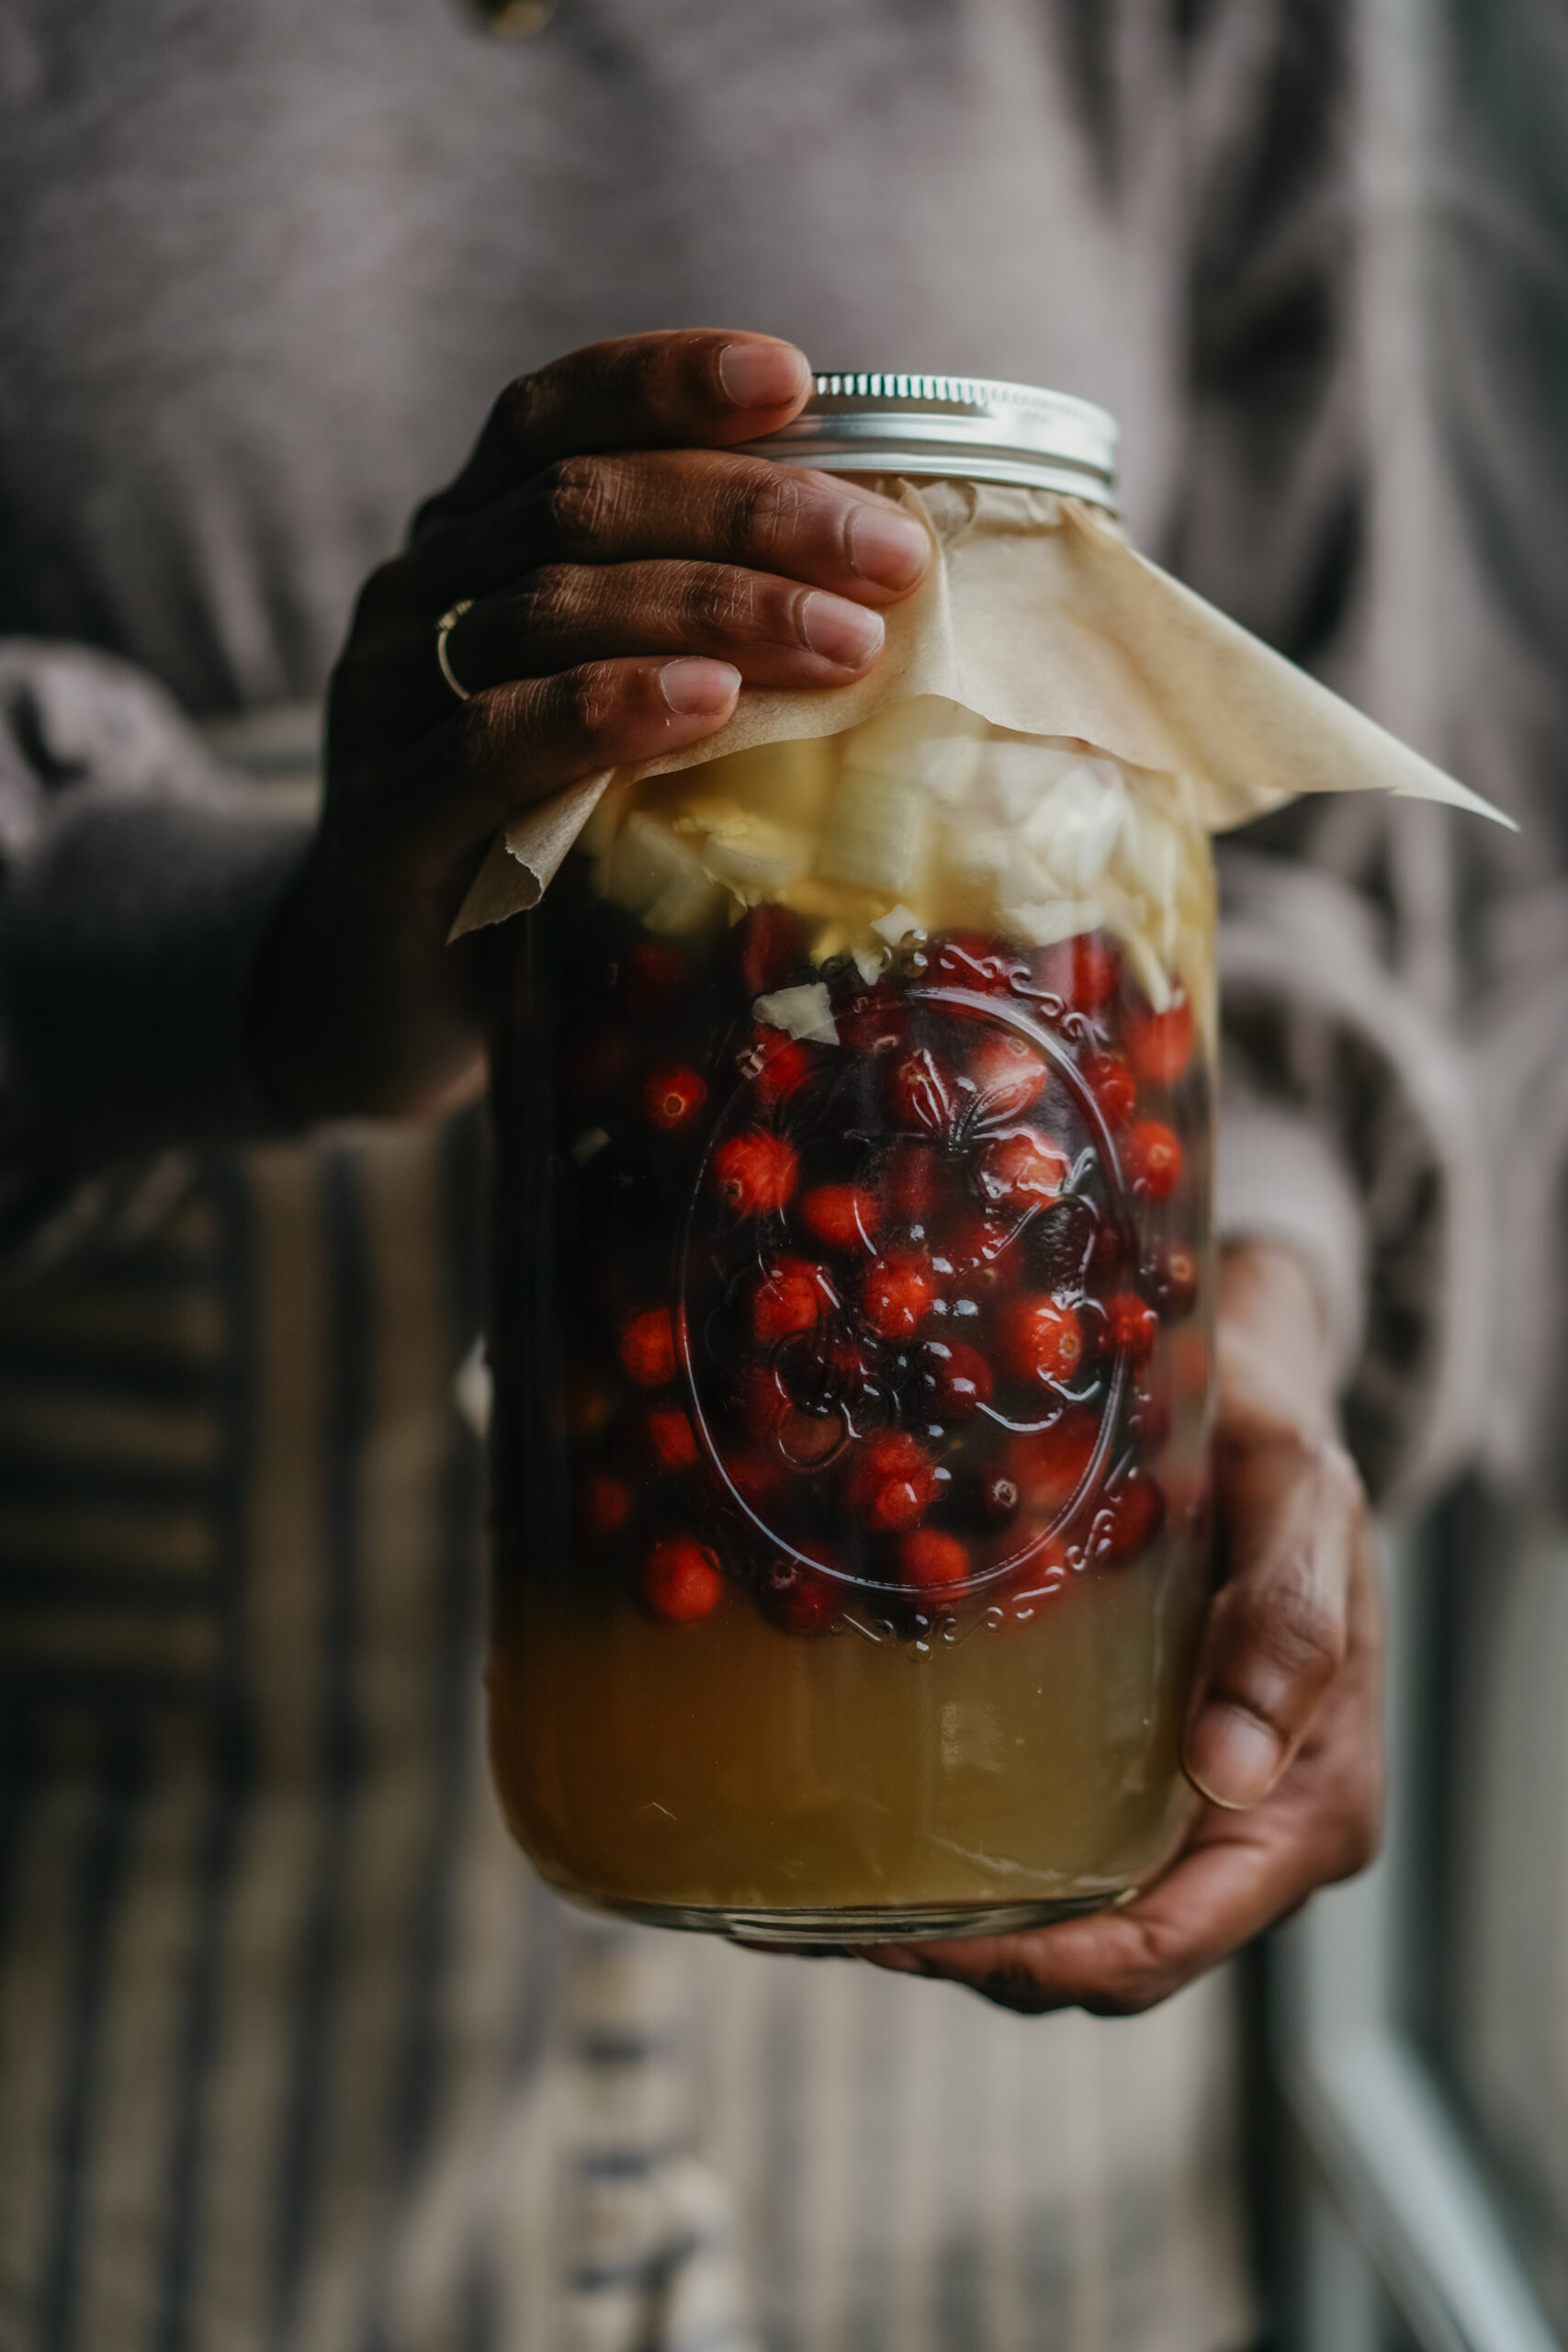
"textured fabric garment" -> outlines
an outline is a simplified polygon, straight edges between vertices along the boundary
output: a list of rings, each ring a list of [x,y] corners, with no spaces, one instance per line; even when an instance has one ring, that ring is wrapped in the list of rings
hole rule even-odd
[[[221,768],[146,673],[100,652],[31,640],[0,640],[0,856],[6,873],[0,933],[0,1157],[35,1176],[51,1160],[62,1170],[91,1159],[107,1135],[119,1154],[265,1132],[276,1124],[249,1086],[239,1040],[257,944],[296,865],[309,820],[280,794],[257,794]]]
[[[0,1631],[5,1769],[0,1857],[0,2342],[7,2350],[184,2346],[191,2352],[574,2352],[774,2351],[1235,2352],[1248,2337],[1233,2137],[1233,2025],[1223,1979],[1139,2021],[1018,2020],[950,1988],[620,1928],[559,1909],[505,1841],[490,1796],[479,1736],[478,1447],[454,1396],[478,1315],[479,1136],[470,1118],[438,1135],[264,1148],[210,1167],[156,1233],[108,1262],[33,1284],[0,1309]]]

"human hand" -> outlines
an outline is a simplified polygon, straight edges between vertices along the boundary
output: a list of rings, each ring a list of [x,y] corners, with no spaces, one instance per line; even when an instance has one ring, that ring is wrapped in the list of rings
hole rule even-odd
[[[418,514],[408,550],[370,576],[331,685],[325,808],[315,839],[260,959],[247,1031],[253,1069],[266,1097],[292,1117],[432,1114],[455,1106],[482,1082],[483,1024],[472,945],[446,946],[450,923],[490,840],[517,808],[580,778],[697,742],[724,727],[742,682],[791,688],[848,684],[872,667],[884,641],[879,611],[911,593],[931,560],[926,533],[888,502],[843,480],[726,451],[787,423],[811,389],[807,361],[794,346],[763,336],[704,331],[644,335],[587,348],[513,383],[501,396],[463,472]],[[436,664],[436,623],[463,598],[475,600],[447,638],[448,661],[472,699],[456,702]]]
[[[1187,1724],[1183,1760],[1204,1803],[1175,1862],[1129,1904],[1031,1932],[864,1950],[876,1965],[963,1982],[1002,2006],[1031,2013],[1074,2006],[1110,2015],[1145,2010],[1212,1967],[1322,1885],[1363,1869],[1376,1849],[1382,1805],[1380,1623],[1376,1574],[1361,1485],[1337,1438],[1316,1296],[1298,1260],[1276,1245],[1252,1242],[1227,1252],[1220,1275],[1215,1482],[1225,1577],[1210,1608]]]

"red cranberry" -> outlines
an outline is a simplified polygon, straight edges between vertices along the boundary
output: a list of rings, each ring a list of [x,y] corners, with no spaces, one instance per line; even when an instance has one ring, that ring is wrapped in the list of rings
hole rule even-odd
[[[999,1030],[980,1039],[968,1057],[967,1071],[980,1096],[980,1108],[987,1117],[998,1119],[1020,1115],[1036,1102],[1046,1087],[1049,1072],[1047,1062],[1024,1038],[1012,1032]]]
[[[1175,1190],[1181,1175],[1183,1154],[1179,1139],[1169,1127],[1157,1121],[1145,1120],[1134,1123],[1122,1148],[1123,1162],[1132,1182],[1149,1198],[1165,1199]]]
[[[997,1217],[974,1210],[942,1223],[937,1246],[939,1259],[959,1274],[969,1274],[979,1269],[994,1274],[995,1263],[1008,1245],[1010,1236],[1009,1227]]]
[[[1158,1535],[1166,1515],[1166,1498],[1158,1484],[1145,1473],[1132,1470],[1107,1492],[1102,1509],[1096,1514],[1089,1547],[1092,1555],[1114,1562],[1129,1561],[1144,1552]]]
[[[930,1457],[917,1441],[907,1432],[894,1432],[862,1442],[852,1456],[848,1480],[848,1496],[851,1507],[868,1528],[879,1532],[898,1532],[916,1525],[937,1495],[940,1481]]]
[[[989,1143],[982,1153],[977,1173],[980,1186],[988,1200],[1016,1208],[1037,1207],[1058,1196],[1069,1170],[1065,1156],[1032,1131],[1024,1130]]]
[[[1093,1052],[1085,1057],[1079,1071],[1109,1127],[1117,1128],[1132,1115],[1136,1101],[1136,1083],[1126,1064],[1115,1054]]]
[[[931,1263],[914,1252],[897,1251],[875,1260],[862,1281],[860,1297],[861,1312],[868,1327],[883,1340],[897,1340],[910,1338],[929,1313],[938,1293]]]
[[[1201,1279],[1201,1262],[1197,1252],[1186,1244],[1166,1243],[1156,1249],[1144,1279],[1144,1288],[1154,1304],[1170,1319],[1179,1319],[1190,1312],[1196,1301]]]
[[[1091,933],[1053,944],[1040,952],[1032,961],[1036,983],[1067,1009],[1095,1013],[1117,992],[1121,978],[1120,958],[1103,933]]]
[[[672,1320],[667,1308],[654,1307],[635,1312],[623,1319],[619,1334],[618,1351],[624,1370],[637,1385],[649,1388],[663,1385],[673,1378],[677,1364]]]
[[[920,1355],[922,1381],[938,1420],[952,1421],[972,1419],[991,1400],[994,1385],[990,1366],[976,1350],[959,1341],[944,1340],[927,1341]]]
[[[751,1083],[760,1100],[773,1106],[794,1096],[810,1074],[811,1057],[807,1046],[783,1031],[770,1026],[754,1029],[748,1043],[736,1058],[741,1077]]]
[[[1107,1346],[1111,1352],[1125,1356],[1135,1363],[1142,1363],[1152,1352],[1160,1329],[1158,1317],[1149,1306],[1134,1292],[1114,1295],[1105,1305]]]
[[[874,1247],[878,1221],[875,1204],[869,1193],[849,1183],[819,1185],[803,1196],[800,1205],[800,1218],[814,1239],[826,1248],[844,1250]]]
[[[649,1073],[642,1091],[642,1109],[649,1122],[665,1133],[678,1133],[694,1123],[707,1097],[707,1087],[698,1073],[683,1065],[661,1065]]]
[[[934,1134],[945,1132],[953,1123],[956,1095],[951,1080],[928,1047],[898,1052],[890,1061],[884,1089],[890,1116],[899,1125]]]
[[[739,1216],[761,1216],[783,1210],[795,1193],[798,1176],[798,1159],[794,1148],[783,1137],[758,1128],[727,1139],[714,1154],[713,1179],[720,1201]]]
[[[1009,1302],[1000,1317],[1002,1343],[1009,1366],[1022,1381],[1049,1386],[1069,1382],[1078,1371],[1084,1351],[1084,1337],[1077,1311],[1049,1296],[1024,1296]]]
[[[1138,1076],[1151,1083],[1169,1086],[1179,1080],[1189,1066],[1193,1040],[1193,1023],[1190,1004],[1185,997],[1179,997],[1163,1013],[1145,1009],[1133,1013],[1128,1019],[1126,1039],[1128,1057]]]
[[[1093,1414],[1083,1408],[1070,1408],[1046,1430],[1020,1435],[1007,1450],[1003,1462],[1008,1476],[1015,1481],[1024,1507],[1047,1518],[1055,1518],[1072,1499],[1088,1473],[1098,1444],[1099,1431]]]
[[[798,1258],[781,1258],[758,1274],[750,1292],[749,1308],[751,1334],[758,1346],[769,1346],[790,1336],[813,1329],[834,1297],[824,1270]]]
[[[970,1558],[964,1544],[952,1534],[923,1528],[905,1536],[898,1548],[900,1579],[907,1585],[919,1589],[938,1589],[964,1583],[970,1574]]]
[[[699,1456],[696,1439],[687,1414],[678,1407],[651,1408],[644,1415],[641,1427],[648,1459],[656,1471],[677,1473],[694,1468]]]
[[[673,1536],[656,1543],[644,1564],[641,1579],[643,1596],[653,1614],[669,1623],[684,1623],[697,1621],[710,1612],[719,1601],[723,1588],[722,1571],[714,1551],[687,1537]]]

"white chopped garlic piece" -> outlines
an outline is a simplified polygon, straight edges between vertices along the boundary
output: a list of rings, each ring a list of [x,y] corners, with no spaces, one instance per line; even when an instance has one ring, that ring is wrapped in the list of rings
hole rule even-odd
[[[731,806],[817,837],[823,824],[830,789],[839,764],[835,738],[824,737],[755,746],[708,763],[705,775],[712,788]]]
[[[910,888],[921,867],[931,819],[931,803],[924,786],[911,775],[894,777],[845,765],[818,854],[817,872],[824,878],[871,890],[903,891]]]
[[[669,937],[696,932],[721,919],[726,896],[705,873],[701,862],[670,827],[645,811],[637,811],[629,816],[599,865],[598,881],[602,893],[640,918],[648,929]]]
[[[1062,897],[1033,903],[1011,902],[1001,910],[1004,928],[1015,933],[1027,944],[1045,947],[1105,926],[1106,909],[1099,899],[1077,899]]]
[[[838,1044],[838,1036],[826,984],[818,982],[801,985],[760,996],[753,1001],[753,1017],[760,1024],[781,1029],[795,1039]]]
[[[761,818],[741,816],[725,830],[709,834],[703,852],[703,863],[709,875],[741,890],[763,892],[783,889],[804,875],[811,861],[811,844],[805,836],[791,833]]]
[[[671,821],[674,831],[685,835],[722,835],[743,829],[751,820],[738,801],[726,796],[709,796],[686,803]]]
[[[1077,760],[1042,797],[1021,826],[1021,840],[1046,861],[1062,886],[1076,896],[1094,891],[1116,854],[1127,822],[1127,793],[1118,766],[1107,759]]]
[[[871,929],[891,947],[897,948],[910,933],[924,936],[925,927],[910,909],[900,903],[872,922]]]
[[[890,706],[848,733],[842,747],[842,767],[917,786],[923,795],[941,802],[967,802],[985,745],[987,722],[960,706],[931,695]]]
[[[570,1157],[579,1168],[587,1164],[611,1141],[608,1133],[601,1126],[585,1131],[578,1136],[570,1148]]]
[[[1024,823],[1044,796],[1086,756],[1078,747],[1020,739],[1004,739],[986,744],[979,768],[979,780],[986,802],[1010,827]]]
[[[940,861],[959,883],[995,897],[1016,881],[1021,855],[1026,855],[1016,831],[981,829],[974,813],[953,812],[942,820]],[[1055,886],[1048,881],[1042,884],[1041,895]]]

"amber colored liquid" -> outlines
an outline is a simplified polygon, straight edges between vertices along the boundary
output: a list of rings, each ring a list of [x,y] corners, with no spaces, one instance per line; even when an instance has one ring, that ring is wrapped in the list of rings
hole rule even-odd
[[[1085,1578],[1031,1614],[1027,1600],[959,1618],[925,1643],[894,1639],[861,1607],[829,1638],[805,1643],[773,1626],[737,1591],[700,1623],[671,1631],[629,1607],[602,1613],[537,1586],[520,1594],[510,1638],[490,1667],[491,1762],[507,1821],[548,1881],[570,1894],[625,1905],[748,1910],[995,1905],[1104,1897],[1136,1883],[1164,1860],[1191,1811],[1177,1747],[1204,1567],[1196,1555],[1172,1568],[1170,1539],[1113,1578]]]

